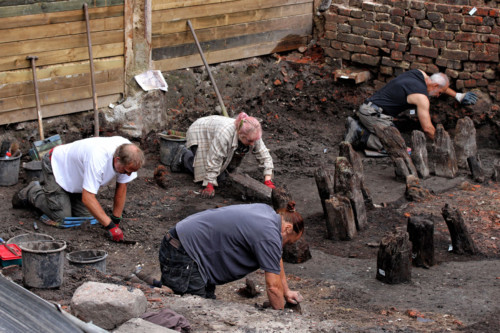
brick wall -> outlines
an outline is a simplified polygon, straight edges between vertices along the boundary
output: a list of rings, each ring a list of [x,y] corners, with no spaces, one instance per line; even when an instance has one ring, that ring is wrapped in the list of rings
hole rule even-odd
[[[375,83],[380,86],[393,77],[407,70],[417,68],[431,74],[440,71],[445,73],[451,78],[451,87],[459,91],[479,89],[490,95],[495,102],[500,102],[500,74],[499,57],[500,35],[500,12],[499,8],[483,7],[476,7],[476,13],[469,15],[474,6],[443,4],[417,1],[381,0],[376,2],[350,1],[334,0],[330,8],[324,14],[324,35],[319,39],[327,57],[355,65],[369,68],[377,75]]]

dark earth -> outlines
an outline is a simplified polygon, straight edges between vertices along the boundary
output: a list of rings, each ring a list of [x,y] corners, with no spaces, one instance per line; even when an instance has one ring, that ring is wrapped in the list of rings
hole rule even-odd
[[[275,183],[288,189],[305,221],[306,227],[304,238],[311,250],[312,259],[302,263],[285,265],[290,287],[303,295],[302,314],[292,314],[319,325],[295,331],[385,332],[500,332],[500,204],[500,188],[497,182],[474,183],[468,170],[461,170],[458,177],[450,179],[433,176],[422,183],[432,192],[431,198],[420,203],[405,200],[405,184],[396,180],[390,158],[367,158],[362,152],[365,180],[377,207],[368,211],[368,226],[351,241],[334,241],[327,239],[325,221],[313,173],[320,166],[333,169],[339,144],[343,140],[345,120],[362,101],[374,91],[372,81],[356,84],[350,80],[334,80],[334,68],[325,64],[320,52],[313,48],[302,54],[297,52],[252,59],[213,66],[212,71],[231,117],[243,111],[262,120],[263,138],[273,157],[275,166]],[[161,240],[167,230],[188,215],[210,208],[253,202],[233,189],[230,183],[223,183],[217,188],[215,199],[202,199],[199,195],[201,187],[188,174],[178,173],[166,174],[166,189],[159,186],[152,175],[160,163],[160,140],[154,131],[137,142],[146,151],[147,163],[139,172],[139,177],[129,185],[123,225],[126,239],[138,241],[135,245],[112,243],[105,238],[103,229],[98,226],[85,226],[60,229],[41,223],[38,212],[12,209],[11,202],[12,195],[28,183],[21,167],[18,185],[1,188],[0,234],[5,240],[23,233],[34,232],[33,223],[37,222],[40,232],[68,242],[66,253],[86,249],[102,249],[108,251],[106,275],[92,269],[76,268],[66,261],[63,285],[55,289],[30,289],[36,294],[49,301],[61,304],[69,312],[72,294],[85,280],[137,285],[147,293],[150,310],[168,306],[172,295],[126,280],[139,264],[144,271],[159,279],[158,252]],[[406,229],[408,216],[426,216],[435,223],[434,239],[436,264],[428,269],[413,267],[411,282],[389,286],[375,279],[378,247],[383,236],[397,228]],[[185,131],[192,122],[200,117],[216,114],[217,101],[205,69],[199,68],[164,73],[170,91],[151,93],[148,98],[165,100],[165,111],[172,117],[170,129]],[[457,118],[469,115],[475,120],[480,157],[488,179],[492,172],[492,160],[500,158],[499,144],[492,118],[478,116],[478,110],[462,108],[449,98],[443,97],[431,102],[434,122],[442,123],[452,136]],[[479,251],[477,255],[458,255],[449,251],[450,235],[441,213],[445,203],[460,209]],[[235,292],[246,284],[244,280],[217,287],[217,302],[235,302],[253,307],[266,301],[263,272],[257,271],[249,276],[256,284],[262,295],[249,300]],[[59,132],[66,143],[92,134],[90,113],[87,122],[79,122],[78,132],[66,130],[72,126],[64,125]],[[195,332],[212,331],[210,318],[183,312]],[[263,177],[254,158],[248,155],[237,170],[261,181]],[[114,184],[100,189],[98,197],[104,209],[111,213]],[[406,140],[413,129],[418,129],[418,121],[403,116],[397,123]],[[2,274],[22,285],[22,270],[16,266],[2,269]],[[103,135],[122,134],[111,127],[103,130]],[[247,330],[228,325],[226,331]],[[28,137],[20,146],[25,148]]]

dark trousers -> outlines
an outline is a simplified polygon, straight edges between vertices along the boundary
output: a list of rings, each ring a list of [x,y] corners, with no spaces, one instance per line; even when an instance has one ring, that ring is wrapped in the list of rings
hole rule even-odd
[[[181,245],[171,241],[168,235],[163,237],[159,252],[159,257],[161,272],[161,280],[162,284],[172,289],[174,293],[182,295],[187,294],[197,295],[206,298],[211,298],[215,299],[215,285],[205,283],[198,268],[197,263],[189,256]],[[174,227],[169,232],[171,238],[178,240]],[[174,245],[178,245],[177,249]]]

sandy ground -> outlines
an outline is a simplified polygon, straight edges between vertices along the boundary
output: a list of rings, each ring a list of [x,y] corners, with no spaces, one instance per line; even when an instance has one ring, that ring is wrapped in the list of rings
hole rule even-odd
[[[263,320],[284,324],[273,331],[321,332],[444,332],[450,331],[491,332],[500,330],[500,260],[500,237],[499,184],[491,182],[475,185],[466,170],[461,170],[459,176],[453,179],[432,177],[424,181],[424,186],[434,192],[432,198],[424,202],[409,202],[404,199],[405,184],[395,180],[393,166],[389,158],[363,158],[366,182],[375,203],[388,206],[368,211],[368,226],[351,241],[334,241],[326,239],[325,223],[313,172],[320,166],[333,167],[344,132],[344,121],[358,102],[368,95],[371,87],[333,82],[331,69],[310,62],[305,64],[271,57],[267,59],[224,65],[214,71],[222,93],[231,98],[227,108],[232,112],[243,110],[262,119],[263,138],[275,161],[275,181],[278,186],[287,186],[306,222],[305,239],[310,247],[312,259],[298,264],[286,264],[290,287],[300,291],[305,299],[301,306],[302,314],[290,311],[280,314],[272,310],[258,308],[266,300],[263,273],[258,271],[248,276],[258,285],[261,295],[252,299],[243,298],[235,292],[245,284],[244,279],[217,288],[217,301],[212,301],[165,295],[143,286],[150,298],[160,298],[162,302],[150,301],[150,310],[170,305],[189,320],[195,332],[212,331],[259,331],[250,321],[235,322],[228,319],[233,308],[239,317],[259,311]],[[11,196],[26,184],[23,170],[18,185],[1,188],[0,235],[6,239],[25,232],[33,232],[33,222],[37,221],[40,232],[67,241],[67,252],[86,249],[103,249],[108,252],[106,276],[91,270],[76,269],[66,262],[63,286],[55,290],[32,289],[35,293],[48,300],[59,303],[68,309],[74,289],[89,280],[126,284],[125,278],[139,265],[154,276],[159,277],[158,251],[161,239],[167,230],[184,217],[205,209],[234,204],[249,203],[227,185],[220,185],[213,200],[199,198],[200,187],[188,174],[168,174],[168,188],[160,188],[153,178],[154,169],[159,165],[159,142],[155,134],[149,134],[139,143],[147,153],[147,164],[139,172],[139,178],[130,184],[124,222],[125,238],[138,241],[135,245],[109,243],[104,236],[104,232],[99,226],[58,229],[41,223],[36,212],[11,209]],[[389,286],[376,279],[378,244],[383,236],[395,228],[406,228],[407,216],[422,215],[430,216],[435,225],[434,241],[437,264],[427,269],[413,267],[411,282]],[[187,111],[176,118],[172,128],[185,131],[191,122],[201,116],[208,115],[216,102],[208,85],[199,84],[208,80],[201,70],[190,72],[171,73],[166,77],[170,87],[169,100],[177,102],[184,97],[181,108]],[[464,210],[464,217],[480,250],[480,254],[460,256],[447,251],[451,240],[440,211],[445,203]],[[499,148],[480,143],[480,152],[486,172],[490,173],[492,160],[500,157]],[[238,170],[260,180],[262,176],[253,157],[248,157]],[[114,185],[100,190],[99,199],[106,211],[111,210]],[[1,272],[22,285],[22,271],[16,267]],[[227,307],[217,315],[218,307]]]

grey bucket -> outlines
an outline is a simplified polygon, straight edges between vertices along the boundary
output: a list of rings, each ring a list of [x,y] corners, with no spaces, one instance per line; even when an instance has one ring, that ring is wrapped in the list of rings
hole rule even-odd
[[[106,259],[108,255],[107,251],[101,250],[82,250],[80,251],[75,251],[67,254],[66,257],[69,262],[73,265],[79,267],[89,267],[94,268],[106,274]]]
[[[25,286],[37,288],[57,288],[63,283],[64,259],[64,251],[66,248],[66,242],[61,240],[45,240],[43,241],[38,241],[24,242],[19,245],[22,251],[23,275],[23,282]]]
[[[186,138],[172,135],[160,135],[160,162],[165,165],[170,166],[179,146],[186,144]]]
[[[26,234],[21,234],[13,237],[9,239],[6,243],[9,244],[15,244],[19,246],[21,243],[34,241],[55,240],[52,236],[44,234],[36,233],[24,233]]]
[[[0,186],[9,186],[17,184],[19,175],[20,161],[22,154],[20,151],[15,156],[9,157],[4,157],[0,158]]]
[[[23,168],[25,172],[27,181],[30,182],[36,179],[41,181],[42,169],[41,161],[31,161],[27,163],[23,163]]]

